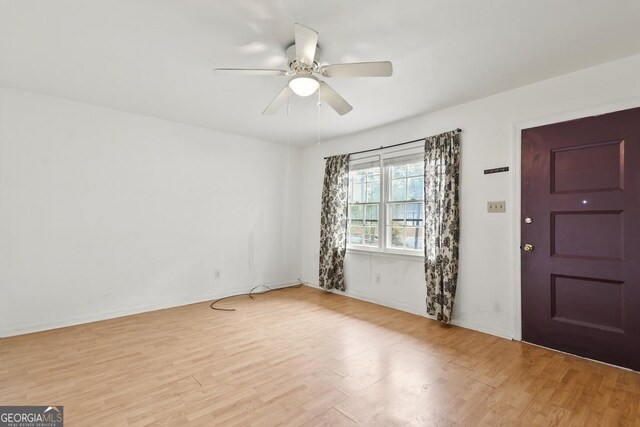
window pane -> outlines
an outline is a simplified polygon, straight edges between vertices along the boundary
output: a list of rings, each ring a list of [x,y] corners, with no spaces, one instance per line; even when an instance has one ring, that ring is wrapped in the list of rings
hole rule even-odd
[[[365,221],[367,225],[370,225],[377,226],[378,222],[378,205],[366,205],[366,212]]]
[[[358,170],[350,172],[350,179],[352,183],[361,183],[365,182],[365,180],[366,172],[362,170]]]
[[[396,179],[392,180],[391,189],[391,201],[406,200],[406,179]]]
[[[349,220],[351,224],[356,225],[361,225],[363,221],[364,217],[364,213],[363,206],[361,205],[349,205]]]
[[[349,243],[355,245],[363,245],[364,243],[364,227],[358,226],[350,226],[349,229]]]
[[[391,210],[390,223],[393,225],[404,225],[405,213],[405,205],[400,203],[391,204]]]
[[[371,168],[366,170],[367,177],[367,181],[370,182],[379,182],[380,180],[380,169],[381,168],[377,167],[375,168]]]
[[[380,236],[379,235],[379,225],[382,194],[381,181],[383,179],[381,175],[381,169],[378,162],[370,162],[365,164],[363,163],[355,164],[349,175],[349,204],[348,211],[349,225],[348,230],[349,234],[348,239],[349,244],[354,246],[379,247]]]
[[[422,228],[412,227],[407,227],[404,232],[406,248],[416,250],[422,248],[422,240],[423,240],[421,232]]]
[[[379,238],[378,233],[378,227],[373,227],[367,226],[369,227],[365,227],[365,245],[368,246],[373,246],[377,247],[378,245]]]
[[[380,183],[378,182],[374,182],[372,183],[368,183],[367,186],[367,202],[379,202],[380,200]]]
[[[421,162],[412,163],[407,165],[407,176],[410,177],[424,176],[424,162],[420,161]]]
[[[361,203],[365,202],[365,189],[366,184],[357,184],[357,183],[353,185],[353,193],[352,202],[355,203]]]
[[[392,165],[391,168],[391,173],[392,179],[403,178],[407,177],[406,176],[406,165]]]
[[[406,203],[406,225],[411,226],[424,226],[423,222],[424,218],[424,207],[423,203]]]
[[[407,200],[423,200],[424,196],[423,190],[424,186],[424,181],[423,177],[417,177],[413,178],[407,178]]]
[[[404,249],[405,244],[404,243],[404,227],[400,226],[394,226],[389,229],[391,230],[390,237],[390,241],[387,243],[389,247],[397,249]]]

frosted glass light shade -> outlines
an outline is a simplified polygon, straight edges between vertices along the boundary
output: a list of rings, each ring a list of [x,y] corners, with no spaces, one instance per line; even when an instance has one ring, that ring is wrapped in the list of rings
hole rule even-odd
[[[298,75],[291,78],[288,84],[292,91],[296,94],[302,97],[308,96],[312,94],[317,90],[319,86],[319,82],[314,76],[308,75]]]

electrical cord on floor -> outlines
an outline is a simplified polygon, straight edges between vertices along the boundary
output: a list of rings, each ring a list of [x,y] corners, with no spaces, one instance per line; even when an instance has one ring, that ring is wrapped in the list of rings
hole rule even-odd
[[[247,293],[232,295],[220,298],[215,300],[210,304],[210,308],[214,310],[221,311],[236,311],[236,308],[221,308],[215,307],[215,304],[223,300],[232,298],[240,296],[248,296],[253,300],[255,295],[260,295],[275,291],[277,291],[294,288],[296,289],[302,286],[303,282],[298,278],[299,284],[276,288],[272,288],[266,285],[258,285],[254,287]],[[254,292],[254,290],[261,287],[268,289],[261,292]]]

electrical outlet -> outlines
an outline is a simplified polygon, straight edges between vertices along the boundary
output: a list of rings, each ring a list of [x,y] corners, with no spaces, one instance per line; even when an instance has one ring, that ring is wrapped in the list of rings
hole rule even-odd
[[[506,202],[504,201],[488,201],[487,204],[487,212],[490,213],[505,213],[506,211]]]
[[[381,275],[380,273],[376,273],[375,279],[375,283],[378,284],[382,283],[381,282]]]
[[[215,280],[219,280],[221,278],[221,274],[220,270],[216,269],[215,272]]]

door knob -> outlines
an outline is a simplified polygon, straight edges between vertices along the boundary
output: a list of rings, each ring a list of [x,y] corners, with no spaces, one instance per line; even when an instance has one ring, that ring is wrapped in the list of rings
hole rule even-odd
[[[532,252],[534,250],[534,246],[531,244],[527,243],[523,245],[523,250],[526,252]]]

